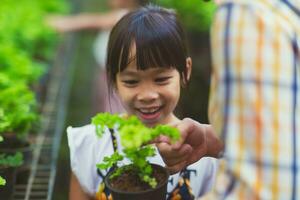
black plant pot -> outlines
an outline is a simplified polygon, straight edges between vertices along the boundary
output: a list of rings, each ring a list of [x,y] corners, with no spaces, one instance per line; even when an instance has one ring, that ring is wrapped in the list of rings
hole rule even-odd
[[[14,185],[16,177],[16,168],[14,167],[0,167],[0,176],[1,176],[6,180],[6,184],[4,186],[0,186],[0,199],[10,200],[12,197],[13,192],[14,188]]]
[[[106,185],[111,192],[113,199],[114,200],[164,200],[166,199],[167,191],[167,186],[169,175],[167,169],[159,165],[153,164],[151,164],[153,169],[154,170],[158,170],[164,173],[164,178],[162,182],[158,184],[156,188],[144,190],[144,191],[133,192],[127,191],[122,191],[115,188],[110,184],[110,175],[115,171],[112,171],[108,173],[104,180]]]

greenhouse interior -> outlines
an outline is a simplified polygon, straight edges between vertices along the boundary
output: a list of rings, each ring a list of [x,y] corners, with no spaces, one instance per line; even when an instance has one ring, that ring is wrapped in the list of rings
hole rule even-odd
[[[107,121],[116,116],[122,125],[124,119],[118,118],[124,111],[119,106],[120,102],[106,102],[110,91],[103,86],[108,78],[105,73],[106,43],[111,29],[122,17],[140,6],[160,6],[176,12],[187,38],[188,54],[193,60],[193,74],[187,86],[181,92],[180,98],[175,110],[176,116],[181,119],[187,117],[192,118],[202,123],[208,123],[208,104],[211,68],[210,39],[209,32],[216,6],[213,1],[187,0],[151,0],[147,1],[103,0],[26,0],[19,1],[6,0],[1,0],[0,11],[0,130],[0,200],[61,200],[72,199],[71,195],[76,189],[71,190],[72,167],[67,130],[77,131],[73,127],[80,127],[93,123],[100,123],[103,116]],[[91,189],[81,186],[76,177],[76,182],[82,193],[88,193],[91,199],[107,199],[97,192],[93,198],[95,188]],[[137,119],[132,122],[123,123],[138,123],[140,128],[147,132],[149,128],[141,124]],[[86,153],[79,162],[85,162]],[[132,136],[130,140],[137,140],[138,136]],[[152,119],[155,114],[147,114]],[[188,173],[193,174],[191,169]]]

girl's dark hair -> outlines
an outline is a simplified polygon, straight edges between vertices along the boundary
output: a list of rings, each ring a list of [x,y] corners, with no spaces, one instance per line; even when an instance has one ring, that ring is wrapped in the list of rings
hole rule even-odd
[[[112,29],[108,45],[107,60],[106,66],[107,68],[107,77],[109,82],[109,86],[114,86],[116,82],[116,77],[117,73],[123,71],[131,61],[136,60],[137,66],[138,69],[143,70],[155,67],[164,67],[169,68],[173,67],[177,69],[182,77],[181,78],[186,81],[187,72],[186,71],[186,64],[187,52],[185,35],[182,27],[178,20],[174,11],[156,6],[150,5],[131,12],[124,16]],[[134,43],[136,47],[136,55],[133,55],[134,57],[129,58],[131,48]]]

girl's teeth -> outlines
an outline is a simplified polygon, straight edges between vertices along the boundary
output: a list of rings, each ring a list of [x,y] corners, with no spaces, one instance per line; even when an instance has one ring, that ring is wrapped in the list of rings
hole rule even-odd
[[[151,109],[147,110],[149,109],[141,109],[140,108],[141,112],[146,113],[152,113],[158,110],[158,108],[155,108]]]

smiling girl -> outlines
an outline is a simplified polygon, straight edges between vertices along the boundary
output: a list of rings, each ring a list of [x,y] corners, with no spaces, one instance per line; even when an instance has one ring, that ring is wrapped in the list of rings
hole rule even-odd
[[[116,90],[128,115],[135,115],[146,125],[150,127],[160,124],[174,124],[181,120],[174,115],[174,110],[179,100],[181,87],[186,85],[190,77],[192,65],[192,59],[188,57],[184,32],[178,21],[176,15],[173,11],[153,6],[148,6],[129,13],[120,20],[111,31],[108,47],[107,58],[107,75],[110,85],[110,90]],[[96,136],[93,124],[78,128],[67,128],[70,151],[72,174],[70,188],[70,199],[74,200],[93,199],[107,199],[111,198],[103,180],[107,172],[97,170],[96,164],[102,161],[105,156],[109,156],[116,151],[122,151],[118,135],[107,129],[100,141]],[[213,183],[217,166],[216,158],[204,158],[178,173],[173,175],[169,178],[167,199],[189,200],[202,195],[210,189]],[[161,157],[157,153],[149,162],[164,165]]]

